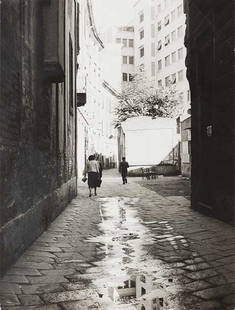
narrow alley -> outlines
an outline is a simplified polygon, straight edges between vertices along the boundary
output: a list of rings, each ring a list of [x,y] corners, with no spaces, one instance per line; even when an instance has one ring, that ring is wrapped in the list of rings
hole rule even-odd
[[[110,170],[104,173],[103,182],[97,196],[88,197],[87,184],[79,182],[78,195],[39,238],[31,245],[3,277],[0,283],[1,310],[27,310],[32,309],[43,310],[128,309],[151,310],[155,309],[182,310],[233,310],[235,306],[234,288],[235,284],[234,263],[235,252],[234,247],[235,240],[233,227],[222,222],[199,213],[191,209],[185,184],[181,191],[176,187],[175,193],[171,190],[167,192],[165,184],[174,182],[178,184],[183,181],[181,177],[164,177],[153,180],[143,180],[139,178],[129,178],[127,185],[122,185],[121,179],[116,170]]]

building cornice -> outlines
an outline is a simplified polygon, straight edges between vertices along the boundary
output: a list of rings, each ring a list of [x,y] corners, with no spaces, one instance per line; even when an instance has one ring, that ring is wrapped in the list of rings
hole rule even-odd
[[[102,48],[104,48],[104,45],[98,34],[97,28],[96,28],[94,20],[93,10],[91,0],[87,0],[87,4],[89,19],[90,26],[93,34],[95,38],[101,47]]]

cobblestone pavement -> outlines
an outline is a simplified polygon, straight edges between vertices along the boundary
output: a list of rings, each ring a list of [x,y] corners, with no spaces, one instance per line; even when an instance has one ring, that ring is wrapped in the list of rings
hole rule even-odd
[[[80,184],[78,196],[67,208],[18,260],[0,282],[0,303],[3,310],[22,310],[35,309],[39,310],[118,309],[131,309],[206,310],[235,310],[235,241],[234,228],[215,219],[209,218],[190,209],[190,202],[185,197],[177,195],[164,196],[143,186],[140,179],[129,179],[128,185],[122,185],[120,179],[108,172],[96,197],[88,198],[88,190],[84,184]],[[153,181],[158,184],[158,179]]]

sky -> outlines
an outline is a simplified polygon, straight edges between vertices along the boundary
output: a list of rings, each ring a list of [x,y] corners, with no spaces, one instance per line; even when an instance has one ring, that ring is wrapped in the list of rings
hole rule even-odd
[[[93,0],[92,2],[95,22],[96,26],[99,31],[103,29],[107,29],[109,26],[116,25],[127,25],[131,22],[132,18],[132,14],[133,10],[132,7],[136,0]]]

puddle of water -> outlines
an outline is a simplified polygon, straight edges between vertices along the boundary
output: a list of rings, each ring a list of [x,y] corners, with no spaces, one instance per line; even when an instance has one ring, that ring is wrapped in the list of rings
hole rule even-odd
[[[169,308],[170,295],[175,294],[180,288],[176,284],[170,273],[169,267],[162,261],[148,255],[148,246],[154,246],[156,236],[151,231],[152,227],[148,227],[148,225],[158,225],[168,230],[174,230],[167,221],[156,222],[158,221],[146,222],[140,221],[136,209],[132,206],[139,200],[137,198],[112,197],[114,198],[100,198],[100,213],[102,220],[99,228],[104,233],[97,237],[89,238],[89,242],[101,243],[105,245],[100,248],[105,254],[104,258],[96,264],[98,266],[87,269],[89,275],[94,274],[93,287],[96,287],[98,296],[105,309],[113,310],[118,309],[122,310],[126,309],[153,310],[169,309],[180,310],[174,300],[174,308]],[[183,236],[175,235],[167,231],[167,233],[158,237],[158,241],[169,242],[173,248],[177,249],[179,242],[186,245],[186,241]]]

